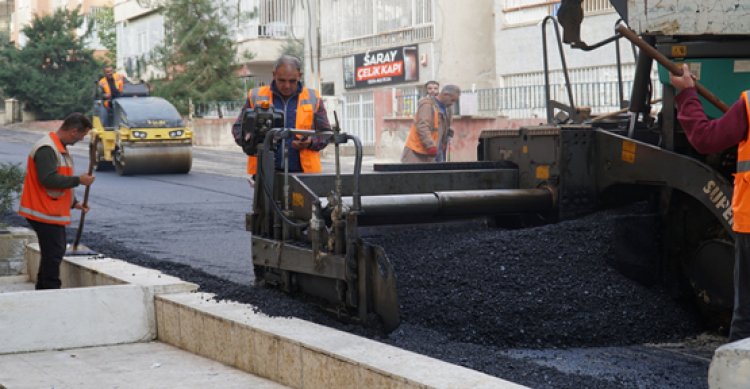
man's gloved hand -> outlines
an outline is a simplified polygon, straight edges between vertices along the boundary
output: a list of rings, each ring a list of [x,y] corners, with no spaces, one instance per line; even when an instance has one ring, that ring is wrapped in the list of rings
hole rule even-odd
[[[434,156],[438,154],[438,149],[436,146],[432,146],[434,147],[431,147],[426,150],[428,155]]]
[[[448,138],[450,138],[454,137],[455,133],[455,132],[451,127],[449,130],[448,128],[447,134]]]

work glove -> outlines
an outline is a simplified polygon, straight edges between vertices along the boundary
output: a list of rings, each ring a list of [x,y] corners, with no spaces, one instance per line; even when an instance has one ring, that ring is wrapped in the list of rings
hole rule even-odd
[[[436,146],[432,146],[434,147],[431,147],[426,150],[428,156],[429,155],[434,156],[438,154],[438,149]]]

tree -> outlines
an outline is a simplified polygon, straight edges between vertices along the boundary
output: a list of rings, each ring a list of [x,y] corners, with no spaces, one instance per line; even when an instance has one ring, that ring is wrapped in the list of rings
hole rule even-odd
[[[232,18],[230,9],[213,0],[173,0],[166,3],[163,8],[167,30],[165,42],[155,49],[152,64],[166,73],[165,79],[153,81],[154,94],[164,97],[173,102],[181,112],[186,112],[188,99],[199,101],[232,100],[243,94],[241,81],[236,75],[239,65],[237,58],[236,45],[230,33],[229,22]]]
[[[20,193],[24,176],[23,170],[16,164],[0,162],[0,215],[10,210],[16,197]]]
[[[295,57],[300,60],[301,66],[304,70],[304,47],[303,40],[299,39],[288,38],[280,48],[280,55],[289,55]]]
[[[95,16],[94,21],[95,19],[96,30],[97,36],[104,47],[108,50],[107,54],[107,58],[111,64],[116,63],[117,48],[116,45],[116,30],[115,26],[113,8],[109,7],[104,7]]]
[[[92,50],[86,49],[83,42],[90,32],[90,28],[81,36],[76,36],[76,32],[83,24],[84,18],[78,13],[78,9],[71,11],[59,9],[54,14],[35,18],[30,25],[24,27],[22,31],[28,39],[28,43],[20,49],[6,42],[0,46],[0,87],[8,97],[13,97],[24,103],[26,109],[36,114],[39,119],[62,119],[68,114],[75,111],[85,112],[91,107],[95,87],[92,82],[98,74],[99,64],[94,60]]]

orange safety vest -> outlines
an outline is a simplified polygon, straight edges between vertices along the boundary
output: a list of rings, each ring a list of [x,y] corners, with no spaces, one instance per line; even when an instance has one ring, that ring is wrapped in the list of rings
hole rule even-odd
[[[748,117],[748,129],[744,139],[738,144],[737,167],[737,171],[734,178],[734,185],[732,202],[733,216],[733,231],[743,233],[750,233],[750,181],[750,151],[750,99],[748,95],[748,91],[744,91],[741,96],[744,103]]]
[[[418,118],[415,117],[415,119],[412,124],[407,138],[405,146],[417,153],[422,154],[428,154],[428,150],[421,141],[417,133],[417,122]],[[439,130],[438,132],[439,124],[438,107],[433,102],[433,127],[430,135],[436,146],[439,146],[438,142]]]
[[[51,132],[35,144],[28,156],[27,163],[27,169],[18,213],[23,217],[48,224],[65,225],[70,224],[71,220],[70,210],[73,204],[73,188],[47,188],[42,185],[37,173],[34,156],[38,149],[44,146],[49,146],[54,150],[57,161],[57,173],[66,176],[73,176],[73,160],[55,132]]]
[[[320,97],[316,89],[307,88],[303,87],[298,97],[298,104],[296,118],[295,128],[300,129],[313,129],[314,114],[319,108]],[[299,150],[300,158],[300,162],[304,173],[320,173],[322,169],[319,152],[307,149]],[[251,89],[248,93],[248,103],[250,108],[254,108],[256,104],[263,102],[267,102],[273,107],[273,93],[270,86],[263,86],[263,87]],[[249,155],[247,165],[247,174],[256,174],[257,168],[257,158]]]
[[[124,89],[124,81],[122,76],[117,73],[113,73],[113,77],[115,86],[118,91],[122,93]],[[99,81],[99,85],[102,89],[104,93],[111,96],[111,92],[109,84],[106,77],[102,77]],[[110,104],[109,100],[105,100],[103,103],[105,107],[109,108]]]

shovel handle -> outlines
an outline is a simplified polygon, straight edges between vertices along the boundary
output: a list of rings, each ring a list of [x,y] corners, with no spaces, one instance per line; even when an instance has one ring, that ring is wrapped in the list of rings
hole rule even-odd
[[[682,76],[683,72],[681,67],[668,59],[668,58],[635,34],[624,22],[619,22],[615,30],[624,37],[640,48],[642,53],[644,53],[656,61],[667,69],[676,76]],[[715,95],[701,84],[695,81],[695,86],[698,93],[723,112],[726,112],[729,108],[727,104],[722,101]]]
[[[84,209],[81,210],[81,214],[78,227],[73,245],[73,251],[77,250],[80,240],[82,233],[86,213],[84,210],[88,204],[88,200],[91,184],[86,185],[82,206]],[[94,138],[89,142],[89,159],[88,174],[91,175],[93,174],[93,170],[96,157],[96,148]]]

